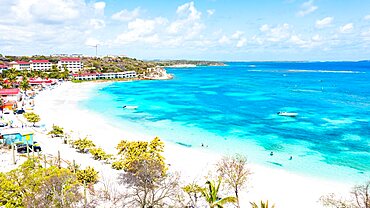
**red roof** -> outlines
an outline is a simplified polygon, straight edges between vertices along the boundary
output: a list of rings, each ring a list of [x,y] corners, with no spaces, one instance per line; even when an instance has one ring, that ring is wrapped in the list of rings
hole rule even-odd
[[[29,62],[21,61],[14,61],[18,64],[31,64]]]
[[[73,74],[74,77],[91,76],[94,75],[102,75],[102,73],[83,73],[81,74]]]
[[[72,61],[81,61],[81,59],[79,58],[61,58],[60,61],[69,61],[67,62]]]
[[[8,66],[6,65],[0,65],[0,68],[8,68]]]
[[[16,88],[12,88],[14,89],[0,89],[0,95],[15,95],[19,94],[20,90]]]
[[[31,60],[32,63],[49,63],[49,61],[47,60]]]
[[[46,83],[44,84],[49,84],[53,83],[53,80],[47,79],[38,79],[30,78],[29,81],[30,84],[41,84]]]

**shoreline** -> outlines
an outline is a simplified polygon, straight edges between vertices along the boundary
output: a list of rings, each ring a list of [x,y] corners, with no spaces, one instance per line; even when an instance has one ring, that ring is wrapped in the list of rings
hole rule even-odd
[[[89,97],[89,94],[97,87],[106,82],[86,82],[82,83],[64,83],[53,90],[44,91],[37,95],[35,101],[36,105],[35,112],[41,115],[41,123],[45,123],[49,127],[54,124],[64,127],[67,132],[72,129],[74,134],[82,136],[87,135],[96,145],[101,147],[110,153],[116,153],[114,148],[120,140],[124,139],[133,140],[144,139],[149,140],[153,139],[156,135],[148,135],[136,132],[127,132],[115,126],[110,125],[108,120],[102,116],[87,109],[83,109],[78,106],[79,102]],[[271,168],[256,164],[250,163],[248,165],[253,173],[246,192],[241,194],[242,206],[248,206],[250,201],[268,200],[273,203],[278,207],[283,207],[287,208],[292,207],[297,203],[305,205],[300,207],[322,207],[317,202],[320,196],[332,192],[348,193],[354,184],[348,184],[304,176],[283,170]],[[169,142],[165,141],[165,153],[166,163],[170,164],[170,170],[180,171],[182,180],[192,181],[196,179],[200,185],[205,181],[204,177],[212,166],[222,155],[218,154],[207,149],[190,148]],[[82,161],[89,157],[84,155]],[[112,171],[105,170],[109,172],[114,172],[113,168]]]

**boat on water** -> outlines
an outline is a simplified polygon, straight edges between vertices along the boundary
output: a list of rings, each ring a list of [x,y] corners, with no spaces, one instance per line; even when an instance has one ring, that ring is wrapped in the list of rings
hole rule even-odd
[[[295,117],[299,114],[298,113],[290,112],[278,112],[277,114],[280,116]]]
[[[137,109],[138,107],[138,106],[124,105],[123,108],[126,109]]]

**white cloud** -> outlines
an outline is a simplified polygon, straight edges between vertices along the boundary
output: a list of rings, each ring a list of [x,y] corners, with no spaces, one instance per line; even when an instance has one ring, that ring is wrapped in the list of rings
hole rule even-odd
[[[104,2],[97,2],[95,3],[94,4],[94,8],[98,10],[104,10],[104,9],[106,5],[106,3]]]
[[[270,28],[270,26],[266,24],[263,25],[258,29],[262,32],[267,32]]]
[[[116,41],[118,43],[124,44],[128,44],[134,42],[140,41],[148,43],[154,43],[159,42],[159,35],[155,33],[156,29],[167,24],[168,20],[164,18],[160,17],[156,17],[158,18],[145,20],[143,19],[135,19],[135,20],[128,23],[128,27],[129,31],[123,33],[117,36]]]
[[[311,40],[315,42],[318,42],[322,40],[321,36],[317,34],[313,36],[312,36]]]
[[[201,15],[201,11],[200,13],[196,8],[195,9],[194,2],[188,2],[178,7],[176,12],[178,15],[182,15],[187,16],[187,18],[192,20],[196,20],[200,19]]]
[[[370,14],[369,14],[365,16],[364,19],[365,20],[370,20]]]
[[[215,12],[215,10],[213,9],[208,9],[207,12],[209,16],[212,16]]]
[[[230,43],[230,39],[225,35],[223,35],[218,41],[219,43],[223,45],[224,44],[229,44]]]
[[[290,43],[291,42],[298,45],[302,45],[306,44],[306,42],[302,40],[299,36],[295,35],[292,35],[290,39]]]
[[[85,5],[84,1],[80,0],[73,1],[67,0],[56,1],[48,0],[43,1],[37,0],[19,0],[10,7],[10,12],[12,15],[13,19],[21,20],[25,24],[36,21],[39,22],[52,24],[61,23],[68,20],[73,20],[79,18],[81,14],[81,10]]]
[[[265,37],[265,40],[272,42],[277,42],[285,40],[289,38],[291,33],[290,28],[291,30],[291,26],[289,24],[285,23],[281,25],[277,25],[276,27],[272,27],[268,25],[263,25],[260,29],[260,31],[264,33]]]
[[[339,29],[340,33],[350,33],[353,29],[354,28],[353,23],[349,23],[347,24],[346,24],[340,27]]]
[[[133,21],[128,23],[128,29],[136,32],[137,33],[144,34],[148,34],[153,32],[157,26],[163,25],[167,23],[167,19],[159,17],[156,17],[158,18],[146,20],[142,19],[137,19]]]
[[[184,33],[184,29],[185,30],[189,33],[197,34],[203,27],[203,26],[199,21],[201,17],[201,12],[198,11],[195,7],[194,2],[190,2],[182,5],[178,7],[176,12],[179,18],[173,22],[172,22],[168,28],[169,33],[176,34],[180,33],[180,32]]]
[[[231,37],[233,39],[240,39],[241,37],[241,36],[245,33],[241,31],[237,31],[233,33]]]
[[[100,45],[103,44],[98,40],[94,38],[89,37],[89,38],[86,39],[85,44],[85,45],[89,46],[93,46]]]
[[[239,48],[243,47],[246,43],[247,39],[246,41],[246,38],[240,38],[242,39],[238,40],[236,47]]]
[[[125,9],[118,12],[112,15],[112,19],[122,21],[130,21],[136,18],[140,15],[140,8],[138,7],[131,11]]]
[[[315,5],[314,4],[314,0],[310,0],[306,2],[305,2],[301,5],[301,9],[298,13],[298,15],[303,17],[304,16],[309,14],[317,10],[319,8]]]
[[[324,28],[330,26],[334,19],[333,17],[326,17],[320,20],[317,20],[315,25],[317,29],[318,28]]]
[[[90,19],[89,24],[95,29],[100,29],[105,27],[105,21],[100,19]]]

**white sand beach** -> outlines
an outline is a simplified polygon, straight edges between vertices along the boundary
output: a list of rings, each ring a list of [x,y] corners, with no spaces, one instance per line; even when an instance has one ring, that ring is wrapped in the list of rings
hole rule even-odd
[[[125,139],[135,140],[142,139],[152,140],[156,135],[144,135],[134,130],[128,132],[111,125],[105,118],[92,112],[87,109],[80,109],[77,105],[78,102],[86,98],[96,83],[90,82],[81,84],[65,83],[55,89],[44,91],[37,95],[35,101],[35,112],[41,115],[41,123],[45,124],[48,129],[54,124],[64,127],[67,132],[72,131],[73,137],[83,137],[87,135],[96,144],[110,153],[115,153],[115,147],[120,140]],[[282,170],[269,168],[254,164],[250,164],[250,168],[253,174],[250,178],[249,184],[246,192],[241,194],[241,203],[242,207],[250,207],[249,202],[258,202],[261,200],[269,200],[269,202],[275,203],[277,208],[293,208],[297,207],[306,208],[311,208],[322,207],[318,201],[319,197],[324,194],[332,192],[345,194],[349,192],[351,188],[354,184],[346,184],[298,175]],[[184,181],[192,181],[196,180],[201,184],[205,182],[204,177],[221,156],[214,152],[207,150],[187,148],[182,146],[169,143],[166,143],[165,150],[165,155],[166,161],[170,166],[170,171],[179,171]],[[90,155],[78,153],[67,145],[63,145],[60,140],[43,136],[41,133],[34,138],[41,143],[44,152],[55,155],[59,149],[62,158],[70,161],[74,160],[84,166],[94,166],[103,174],[115,175],[115,171],[109,166],[93,160]]]

